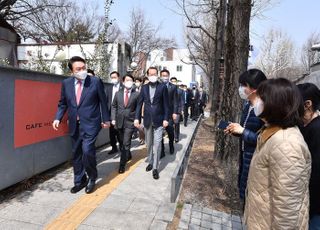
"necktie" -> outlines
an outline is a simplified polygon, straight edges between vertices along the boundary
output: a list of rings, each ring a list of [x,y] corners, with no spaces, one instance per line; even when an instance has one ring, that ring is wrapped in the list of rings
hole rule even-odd
[[[125,108],[127,106],[129,98],[129,90],[126,90],[125,93],[125,97],[124,102]]]
[[[82,86],[81,88],[82,83],[79,79],[77,82],[78,86],[76,94],[76,100],[78,106],[79,104],[82,92]]]

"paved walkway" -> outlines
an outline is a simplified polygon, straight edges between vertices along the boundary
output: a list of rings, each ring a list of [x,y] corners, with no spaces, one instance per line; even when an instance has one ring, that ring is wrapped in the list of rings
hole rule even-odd
[[[99,178],[97,182],[98,188],[93,194],[85,194],[83,190],[76,194],[71,194],[70,189],[73,185],[73,173],[71,168],[59,172],[54,177],[23,192],[12,199],[0,204],[0,230],[15,230],[19,229],[28,230],[46,229],[61,230],[75,229],[84,230],[118,229],[141,230],[147,229],[164,230],[173,219],[176,203],[170,203],[171,178],[183,154],[187,149],[197,123],[193,121],[186,127],[181,126],[181,141],[175,145],[176,152],[173,156],[168,154],[160,163],[160,180],[153,180],[152,171],[146,172],[146,146],[139,146],[137,140],[133,140],[133,159],[128,165],[126,172],[122,174],[117,173],[119,162],[119,154],[107,155],[111,147],[100,149],[97,155]],[[222,213],[218,215],[219,221],[214,222],[216,213],[212,210],[202,209],[196,206],[184,205],[183,214],[179,229],[226,229],[222,226],[232,227],[232,229],[240,229],[235,227],[239,220],[234,216],[229,217]],[[168,144],[165,148],[168,152]]]
[[[215,230],[243,230],[246,228],[242,226],[242,219],[237,215],[232,215],[214,210],[196,205],[188,204],[184,204],[178,229],[181,230],[187,229],[194,230],[206,230],[210,229]]]
[[[133,159],[128,166],[127,171],[123,174],[117,174],[119,158],[118,154],[110,156],[106,153],[110,150],[110,147],[102,149],[97,153],[98,161],[98,170],[100,178],[97,180],[98,186],[97,190],[91,194],[85,194],[83,190],[76,194],[71,194],[70,189],[73,185],[73,177],[72,168],[62,171],[52,178],[41,184],[35,186],[30,190],[25,191],[9,201],[0,204],[0,229],[4,230],[11,229],[22,229],[26,230],[31,229],[52,229],[56,230],[61,229],[84,229],[88,230],[111,229],[166,229],[168,223],[172,221],[175,212],[176,204],[170,202],[170,194],[171,178],[180,158],[187,148],[194,130],[196,126],[196,122],[191,122],[187,127],[181,126],[181,141],[175,145],[176,154],[172,155],[167,154],[165,158],[161,160],[160,167],[160,180],[154,180],[152,176],[152,171],[146,172],[146,150],[143,146],[139,146],[137,140],[133,140]],[[168,146],[166,143],[166,149],[168,153]]]

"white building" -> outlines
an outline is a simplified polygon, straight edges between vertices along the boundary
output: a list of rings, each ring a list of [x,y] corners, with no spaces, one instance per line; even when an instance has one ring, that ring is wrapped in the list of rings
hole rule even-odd
[[[179,49],[171,48],[166,50],[155,50],[151,52],[149,56],[146,64],[146,68],[153,66],[157,67],[159,70],[166,69],[170,71],[170,76],[175,77],[185,85],[190,86],[190,83],[196,81],[196,69],[190,57],[189,49]]]
[[[22,44],[18,45],[17,50],[18,64],[20,68],[31,69],[36,70],[41,65],[41,69],[47,69],[48,73],[65,74],[68,70],[66,65],[68,60],[73,56],[79,56],[84,58],[87,60],[89,67],[94,69],[97,73],[99,68],[99,48],[93,43],[84,43],[80,44],[70,43],[56,43],[54,44]],[[131,53],[131,47],[127,44],[112,43],[114,44],[108,44],[108,52],[111,56],[109,72],[114,71],[118,71],[121,75],[125,74],[130,63]]]

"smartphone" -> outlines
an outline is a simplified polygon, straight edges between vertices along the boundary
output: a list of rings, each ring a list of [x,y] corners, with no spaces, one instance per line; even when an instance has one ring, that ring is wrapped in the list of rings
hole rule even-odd
[[[226,129],[226,127],[231,123],[223,120],[221,120],[218,125],[218,128],[223,130]]]

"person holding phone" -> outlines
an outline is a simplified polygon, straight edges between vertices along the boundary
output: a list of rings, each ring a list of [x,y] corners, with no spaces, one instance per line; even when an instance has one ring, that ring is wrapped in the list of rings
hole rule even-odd
[[[240,198],[244,206],[245,198],[245,192],[247,185],[247,181],[250,164],[252,157],[256,147],[257,142],[258,132],[264,124],[262,120],[255,115],[253,108],[257,100],[256,90],[260,84],[267,79],[265,75],[261,70],[255,69],[250,69],[241,74],[239,78],[239,96],[245,101],[242,112],[241,119],[240,123],[234,123],[230,122],[224,130],[225,133],[239,137],[240,148],[239,161],[239,166],[238,185]]]

